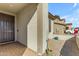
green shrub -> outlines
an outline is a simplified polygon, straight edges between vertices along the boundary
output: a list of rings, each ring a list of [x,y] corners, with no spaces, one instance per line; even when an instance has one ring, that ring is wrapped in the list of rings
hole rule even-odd
[[[54,37],[53,39],[58,40],[58,37]]]

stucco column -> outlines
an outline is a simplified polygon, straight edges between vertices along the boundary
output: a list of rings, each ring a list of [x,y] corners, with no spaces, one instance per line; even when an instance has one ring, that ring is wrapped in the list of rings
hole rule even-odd
[[[48,25],[49,21],[48,23],[48,4],[44,3],[45,4],[40,3],[42,4],[38,4],[37,11],[37,52],[40,53],[44,53],[47,47],[47,43],[46,41],[48,38],[48,34],[49,30]]]

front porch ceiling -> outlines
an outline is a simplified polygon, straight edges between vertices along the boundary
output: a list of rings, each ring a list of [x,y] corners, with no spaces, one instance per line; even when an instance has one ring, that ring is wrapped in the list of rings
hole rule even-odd
[[[13,13],[17,13],[18,12],[22,9],[28,4],[26,3],[0,3],[0,11],[4,11]]]

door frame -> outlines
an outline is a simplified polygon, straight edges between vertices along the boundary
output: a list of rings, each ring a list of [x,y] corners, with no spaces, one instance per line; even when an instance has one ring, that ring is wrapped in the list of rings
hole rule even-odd
[[[1,11],[0,9],[0,13],[1,13],[14,16],[15,17],[14,22],[14,28],[15,26],[14,34],[15,32],[14,37],[15,37],[14,41],[17,41],[17,25],[16,14],[4,11]]]

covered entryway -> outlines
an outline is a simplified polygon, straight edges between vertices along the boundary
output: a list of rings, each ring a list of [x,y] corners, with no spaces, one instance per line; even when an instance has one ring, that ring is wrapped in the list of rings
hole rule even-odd
[[[5,42],[9,42],[11,43],[1,45],[0,46],[1,50],[0,48],[1,53],[0,55],[17,55],[15,54],[20,55],[18,54],[23,55],[21,54],[25,55],[29,55],[28,54],[29,53],[30,56],[31,55],[30,50],[29,49],[32,49],[36,54],[40,54],[42,55],[45,51],[47,46],[47,42],[46,41],[48,38],[48,14],[47,10],[48,12],[47,4],[44,4],[40,3],[42,4],[32,3],[19,3],[21,4],[15,3],[7,4],[3,3],[5,4],[0,4],[0,14],[1,12],[0,17],[0,43]],[[18,53],[14,52],[18,50],[19,52],[19,50],[23,53],[16,52]],[[20,49],[21,47],[19,46],[23,46],[23,51]],[[14,41],[13,43],[10,41]],[[12,15],[14,16],[9,16]],[[15,22],[14,20],[15,18]],[[2,46],[4,45],[4,47]],[[19,48],[17,48],[18,46]],[[30,51],[28,52],[28,50]]]
[[[15,39],[14,34],[14,18],[16,17],[13,16],[1,13],[0,14],[0,43],[12,41],[14,41],[14,37]]]

